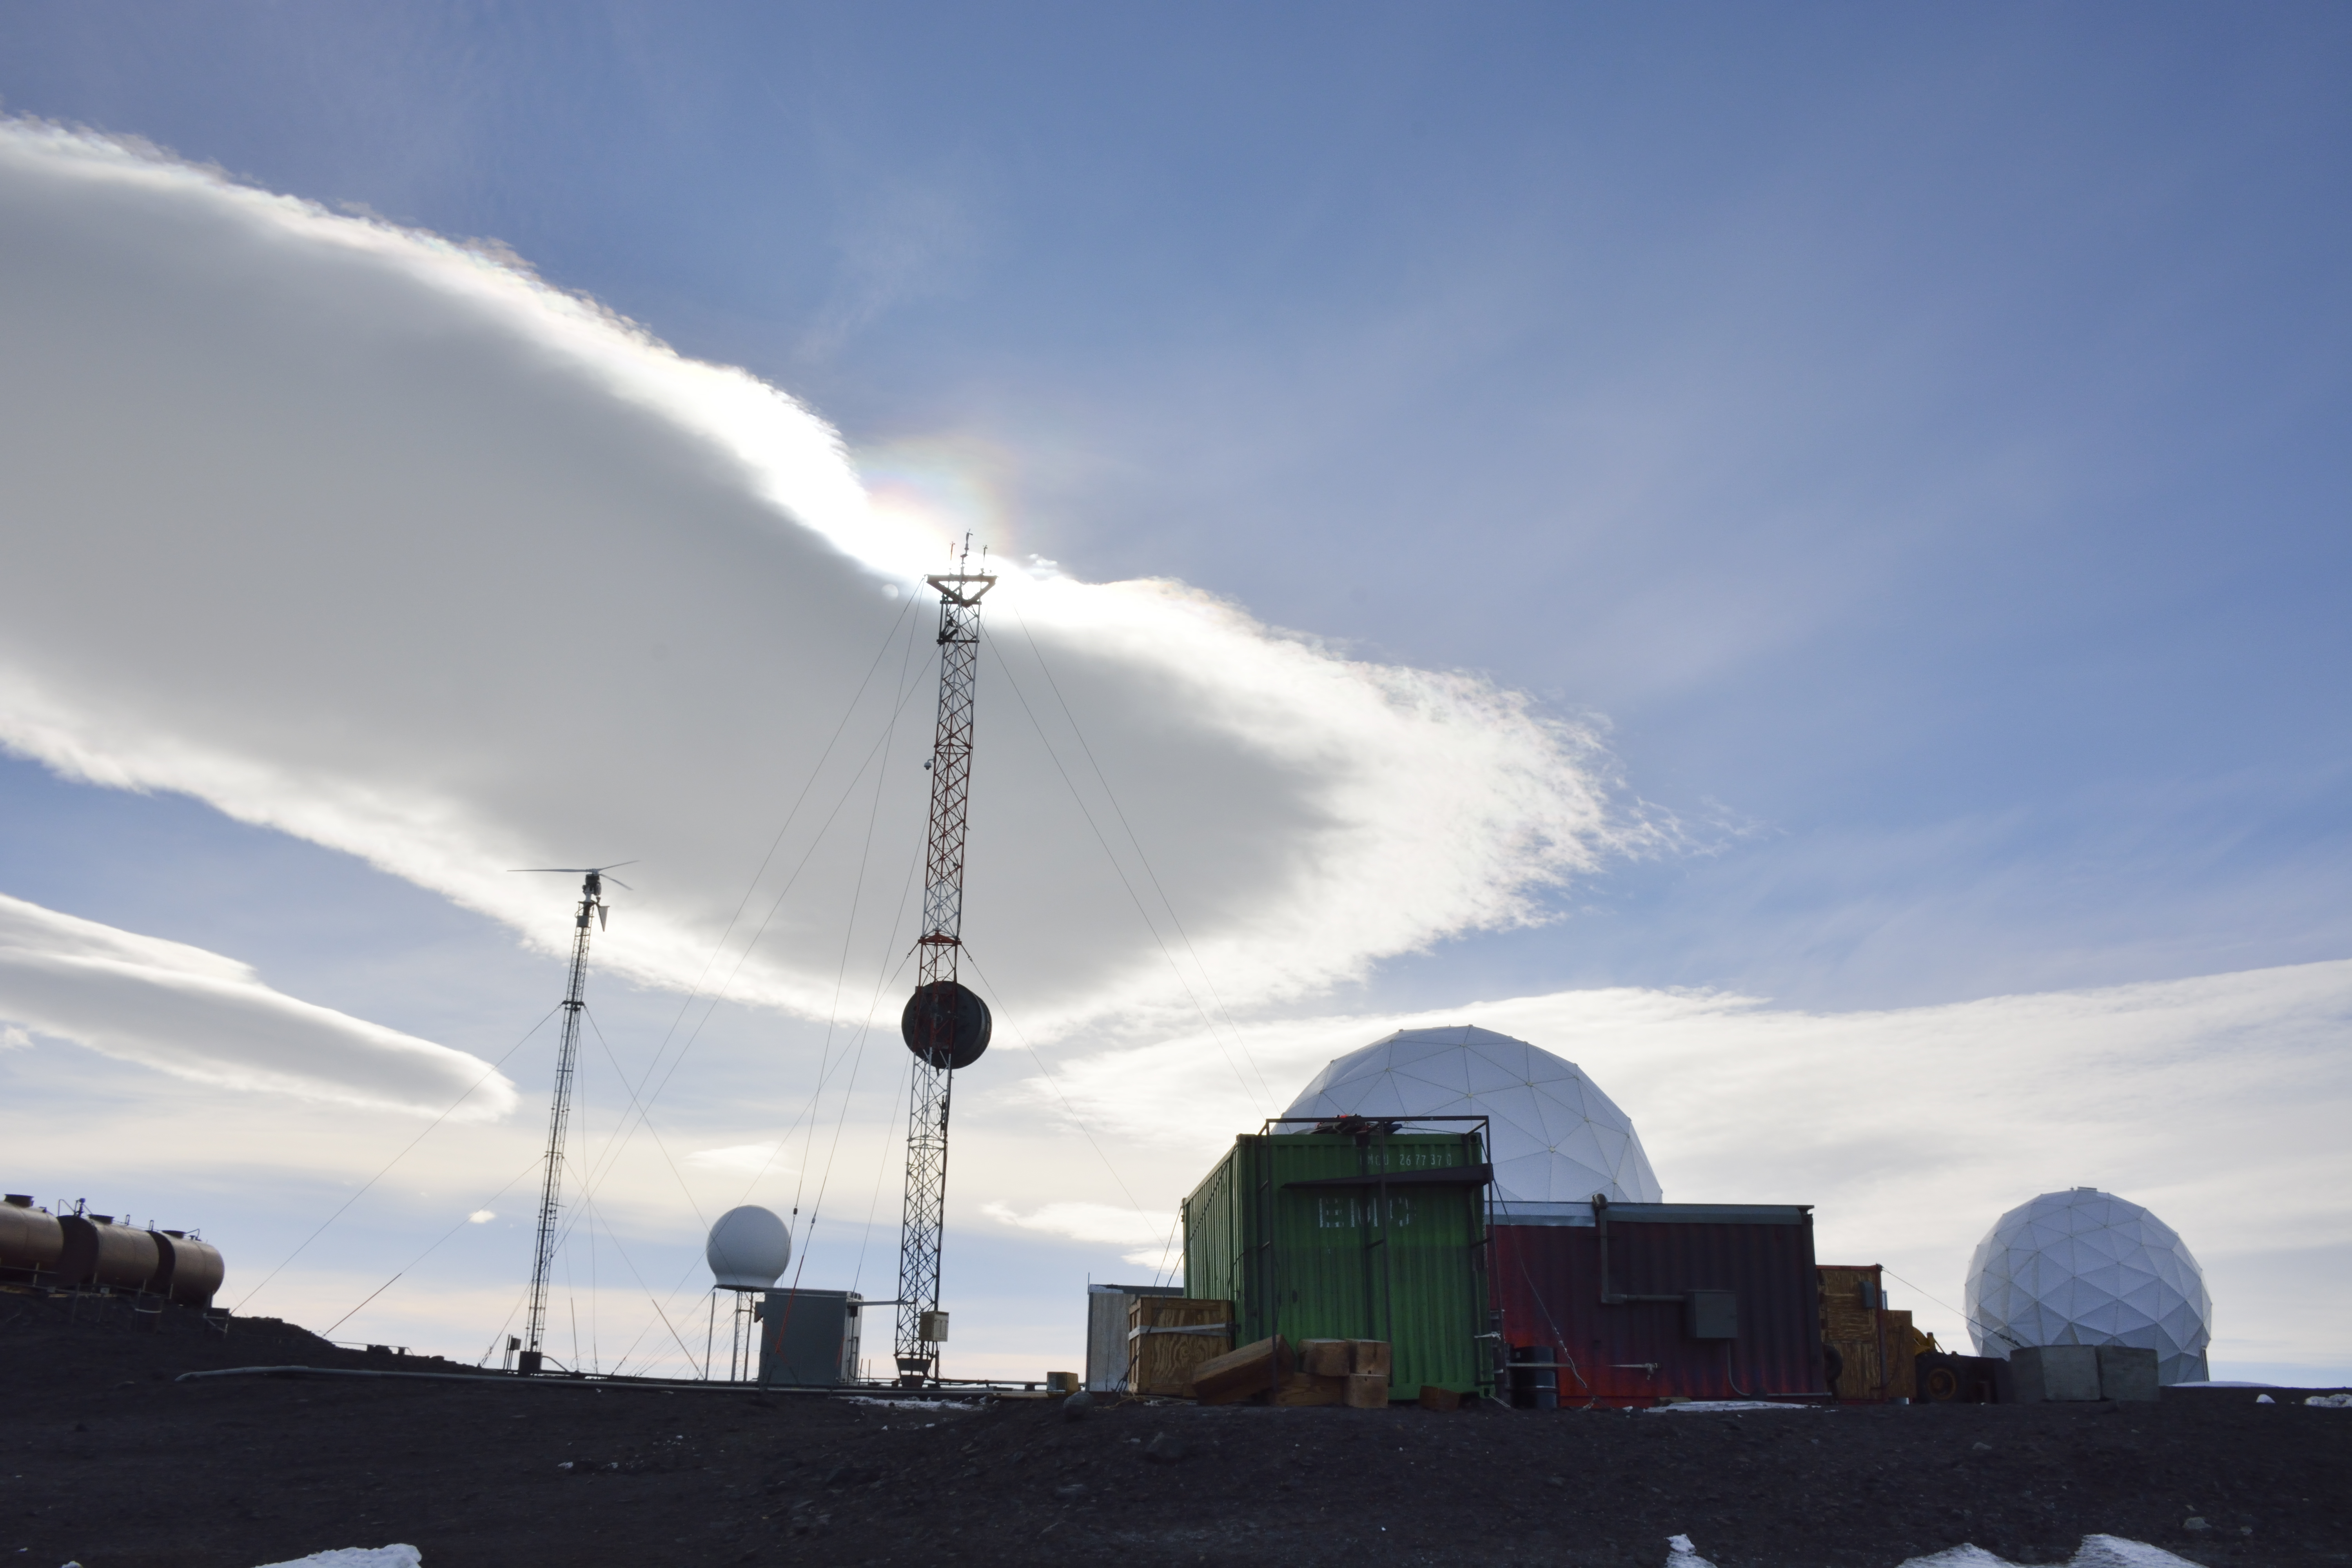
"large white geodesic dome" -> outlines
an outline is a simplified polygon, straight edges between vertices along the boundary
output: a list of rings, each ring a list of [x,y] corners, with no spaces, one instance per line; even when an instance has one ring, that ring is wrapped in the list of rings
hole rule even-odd
[[[2206,1350],[2210,1339],[2211,1302],[2199,1265],[2177,1233],[2144,1207],[2091,1187],[2044,1194],[2001,1215],[1976,1249],[1968,1276],[1964,1303],[1978,1353],[2003,1358],[2023,1346],[2116,1344],[2157,1350],[2159,1383],[2200,1382],[2208,1378]]]
[[[1527,1042],[1474,1026],[1400,1031],[1328,1063],[1285,1112],[1291,1117],[1357,1115],[1411,1122],[1415,1117],[1484,1114],[1488,1118],[1496,1199],[1527,1202],[1584,1202],[1597,1192],[1615,1202],[1662,1203],[1661,1188],[1630,1119],[1572,1063]],[[1422,1131],[1464,1131],[1462,1123],[1429,1123]]]

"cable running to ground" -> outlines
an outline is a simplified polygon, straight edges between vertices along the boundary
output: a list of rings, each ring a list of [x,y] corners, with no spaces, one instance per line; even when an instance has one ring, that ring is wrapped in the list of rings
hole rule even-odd
[[[727,983],[713,995],[711,1005],[664,1072],[660,1082],[648,1093],[639,1093],[636,1098],[639,1120],[616,1135],[615,1146],[609,1144],[604,1164],[589,1178],[592,1196],[609,1177],[627,1142],[654,1102],[658,1100],[699,1035],[731,987],[744,963],[802,873],[831,825],[882,749],[885,738],[878,738],[833,808],[776,899],[730,973]],[[652,1076],[654,1067],[650,1065],[644,1079],[640,1079],[638,1088],[641,1092],[645,1081]],[[906,699],[903,695],[898,707],[903,709]]]
[[[877,1164],[874,1184],[870,1194],[868,1213],[861,1232],[860,1246],[849,1289],[856,1291],[862,1279],[862,1266],[873,1232],[874,1216],[883,1179],[891,1165],[890,1155],[894,1150],[899,1151],[903,1163],[904,1133],[886,1124]],[[910,1051],[902,1062],[902,1073],[894,1089],[891,1103],[895,1105],[903,1100],[914,1059]]]
[[[877,771],[875,790],[864,839],[837,970],[835,992],[827,1016],[825,1035],[820,1056],[820,1079],[817,1094],[822,1096],[824,1080],[831,1075],[824,1066],[832,1060],[831,1049],[839,1017],[839,1006],[855,936],[857,915],[862,904],[863,885],[870,866],[873,838],[895,745],[896,724],[904,710],[908,669],[910,665],[914,643],[910,634],[899,679],[902,701],[893,711],[886,734],[881,765]],[[817,1126],[817,1097],[813,1097],[808,1116],[808,1140],[797,1175],[792,1208],[793,1217],[798,1217],[804,1191],[805,1175]],[[869,1005],[866,1023],[854,1042],[861,1058],[865,1038],[870,1027],[873,1008]],[[898,915],[894,914],[893,928],[886,933],[886,941],[894,941]],[[856,1068],[853,1064],[849,1090],[854,1091]],[[806,1247],[802,1248],[802,1263],[805,1264]],[[844,1103],[845,1117],[848,1101],[845,1090]]]
[[[2006,1341],[2014,1348],[2021,1348],[2012,1337],[1958,1309],[1953,1308],[1888,1268],[1884,1270],[1886,1274],[1961,1320],[1964,1324],[1975,1329],[1981,1329],[1990,1337]]]
[[[893,709],[889,723],[875,752],[871,752],[852,781],[852,789],[878,753],[882,759],[882,767],[877,772],[874,799],[869,810],[869,822],[861,851],[861,859],[848,926],[845,933],[841,970],[837,975],[835,1005],[829,1015],[825,1041],[820,1062],[817,1080],[807,1104],[764,1159],[760,1168],[746,1184],[739,1201],[747,1201],[772,1163],[804,1121],[808,1123],[811,1151],[817,1122],[817,1111],[830,1079],[845,1061],[851,1068],[850,1077],[845,1088],[833,1146],[821,1184],[819,1202],[820,1206],[834,1159],[837,1154],[841,1123],[845,1122],[866,1045],[870,1037],[874,1014],[878,1006],[879,996],[892,976],[904,968],[907,959],[902,956],[895,969],[879,969],[874,994],[870,999],[865,1020],[856,1036],[845,1044],[839,1057],[835,1058],[831,1048],[838,1018],[839,992],[845,980],[845,969],[855,932],[856,910],[862,901],[862,885],[869,868],[873,837],[878,817],[879,804],[886,787],[891,743],[894,740],[896,724],[907,702],[920,685],[919,680],[909,684],[913,639],[910,634],[899,679],[900,695]],[[908,873],[902,883],[901,897],[887,932],[882,964],[888,965],[890,951],[895,949],[897,930],[903,921],[915,873],[920,858],[919,854],[909,858]],[[797,1187],[792,1208],[794,1218],[800,1215],[809,1160],[804,1157],[799,1171],[801,1185]],[[803,1228],[803,1238],[797,1251],[801,1268],[804,1268],[809,1253],[807,1237],[815,1226],[814,1213],[808,1226]],[[694,1276],[695,1267],[690,1262],[669,1294],[672,1303]],[[845,794],[827,818],[827,827],[848,798]],[[767,922],[763,920],[761,930],[764,931]],[[772,907],[770,913],[771,920],[774,911]]]
[[[629,1104],[623,1113],[624,1119],[632,1111],[639,1114],[646,1131],[655,1142],[699,1224],[708,1225],[676,1161],[669,1153],[656,1129],[651,1127],[649,1107],[640,1107],[633,1089],[629,1093]],[[626,1082],[606,1038],[603,1036],[593,1008],[583,1004],[583,1010],[600,1046],[626,1088]],[[569,1236],[572,1226],[568,1223],[559,1237],[559,1245]]]
[[[889,647],[915,603],[911,595],[890,626],[845,712],[760,862],[726,928],[715,943],[698,976],[657,1047],[653,1062],[656,1063],[701,991],[701,986],[727,944],[772,858],[846,728],[876,671],[880,668]]]
[[[231,1311],[239,1312],[301,1253],[469,1098],[560,1010],[560,1004],[545,1015],[479,1077],[365,1184],[331,1214],[284,1259],[237,1302]]]
[[[858,1052],[856,1059],[849,1057],[849,1047],[845,1047],[844,1059],[854,1062],[850,1085],[844,1097],[841,1120],[845,1121],[854,1090],[856,1061],[861,1061],[865,1044],[870,1037],[875,1013],[878,1008],[879,997],[904,969],[912,957],[912,947],[901,954],[896,965],[886,970],[877,970],[877,979],[860,1032],[849,1044]],[[897,948],[896,936],[902,924],[911,892],[915,870],[920,866],[920,855],[910,858],[908,874],[903,882],[901,898],[888,930],[889,942],[884,951],[883,963],[888,964],[890,952]],[[803,1268],[810,1252],[809,1237],[813,1237],[817,1214],[821,1212],[824,1186],[821,1181],[819,1203],[796,1248],[796,1256]],[[818,1089],[803,1115],[812,1115],[821,1095],[825,1082],[838,1067],[838,1063],[822,1069]],[[673,1305],[695,1273],[694,1266],[689,1264],[669,1294],[668,1300]],[[764,1162],[762,1167],[745,1186],[737,1201],[740,1203],[748,1201],[767,1167]],[[862,1275],[862,1261],[866,1243],[862,1237],[858,1269]],[[877,1171],[875,1202],[878,1202],[880,1174]],[[874,1203],[870,1202],[867,1224],[870,1232]],[[832,1160],[830,1154],[824,1181],[828,1182]],[[889,1134],[885,1133],[885,1156],[890,1146]],[[837,1154],[839,1126],[837,1121],[835,1149]],[[903,1092],[905,1081],[903,1073],[898,1089]],[[796,1194],[793,1212],[800,1212]],[[801,1275],[795,1270],[795,1288]],[[796,1118],[793,1129],[797,1129],[800,1120]],[[854,1277],[851,1289],[855,1290],[856,1280]]]
[[[678,1028],[691,1011],[695,1002],[702,994],[702,986],[727,944],[765,872],[816,782],[822,776],[824,768],[845,731],[875,674],[882,666],[891,642],[896,640],[899,627],[906,623],[913,603],[911,599],[902,606],[840,720],[766,851],[728,924],[714,945],[693,987],[682,1002],[644,1072],[630,1090],[632,1105],[637,1104],[645,1085],[652,1079]],[[744,953],[738,958],[726,984],[709,998],[709,1004],[679,1049],[677,1059],[681,1061],[720,1004],[750,953],[807,862],[808,853],[804,853],[801,861],[747,944]],[[590,1176],[592,1189],[602,1181],[601,1165],[604,1156],[600,1152],[597,1165],[592,1167]],[[862,766],[835,807],[835,815],[847,798],[864,770]],[[821,826],[809,852],[813,853],[816,843],[821,841],[833,816],[829,814],[825,824]],[[661,1085],[654,1091],[656,1096],[667,1084],[669,1074],[665,1074]],[[625,1139],[628,1134],[616,1128],[614,1137]],[[618,1158],[609,1140],[605,1149]],[[677,1063],[673,1061],[668,1073],[674,1074]],[[903,708],[905,700],[902,695],[897,706]]]
[[[1234,1035],[1236,1045],[1266,1091],[1268,1104],[1274,1098],[1263,1071],[1247,1047],[1246,1039],[1214,985],[1213,974],[1201,958],[1171,900],[1165,891],[1102,768],[1042,654],[1042,650],[1016,605],[1010,609],[1072,731],[1153,887],[1225,1023]]]
[[[415,1268],[471,1220],[471,1214],[485,1208],[500,1198],[519,1182],[539,1168],[541,1158],[535,1155],[522,1171],[478,1205],[447,1231],[359,1303],[320,1332],[320,1338],[331,1338],[331,1333],[386,1290],[407,1272]]]
[[[702,1373],[703,1369],[662,1308],[662,1304],[645,1282],[642,1275],[636,1268],[633,1259],[608,1226],[605,1233],[635,1279],[684,1355],[688,1365]]]
[[[1246,1097],[1255,1099],[1262,1108],[1273,1100],[1261,1073],[1259,1086],[1255,1091],[1216,1026],[1215,1020],[1202,1005],[1159,931],[1157,925],[1068,773],[1013,675],[1009,662],[999,659],[1007,680],[1067,788],[1156,943],[1185,995],[1202,1020]],[[990,640],[983,630],[983,641]]]
[[[1094,1150],[1132,1208],[1140,1215],[1145,1213],[1072,1104],[1043,1055],[1013,1021],[1010,1014],[1002,1006],[1002,993],[998,991],[999,1004],[995,1011],[1013,1030],[1064,1105],[1066,1113]],[[976,975],[992,991],[996,990],[973,955],[968,942],[963,945],[963,956],[971,961]]]

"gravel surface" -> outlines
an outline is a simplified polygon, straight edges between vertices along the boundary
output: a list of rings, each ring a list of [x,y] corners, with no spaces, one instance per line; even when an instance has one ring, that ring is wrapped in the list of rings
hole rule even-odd
[[[1073,1420],[1041,1401],[948,1405],[599,1384],[273,1376],[173,1381],[187,1370],[254,1364],[465,1371],[429,1361],[340,1351],[289,1324],[239,1319],[223,1338],[178,1310],[139,1330],[128,1312],[0,1292],[0,1342],[9,1396],[0,1424],[0,1562],[89,1568],[248,1568],[332,1547],[415,1543],[427,1568],[634,1568],[691,1563],[1461,1563],[1661,1564],[1678,1533],[1721,1568],[1892,1568],[1906,1558],[1971,1542],[2018,1563],[2063,1562],[2090,1532],[2147,1541],[2214,1567],[2352,1563],[2352,1410],[2307,1408],[2284,1390],[2259,1406],[2252,1390],[2170,1391],[2159,1404],[1731,1412],[1422,1412],[1105,1404]]]

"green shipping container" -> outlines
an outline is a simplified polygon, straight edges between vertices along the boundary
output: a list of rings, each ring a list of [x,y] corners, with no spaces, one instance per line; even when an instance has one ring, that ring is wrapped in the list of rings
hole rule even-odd
[[[1236,1345],[1269,1337],[1370,1339],[1391,1342],[1394,1396],[1410,1400],[1426,1384],[1463,1393],[1492,1393],[1493,1373],[1487,1319],[1485,1185],[1488,1178],[1477,1133],[1309,1134],[1244,1135],[1185,1201],[1182,1213],[1187,1296],[1234,1301]]]

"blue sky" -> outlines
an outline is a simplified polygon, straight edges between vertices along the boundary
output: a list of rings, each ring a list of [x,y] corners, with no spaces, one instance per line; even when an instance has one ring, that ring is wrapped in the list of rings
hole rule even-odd
[[[836,426],[870,484],[908,488],[1086,584],[1171,577],[1368,661],[1476,676],[1593,733],[1616,821],[1651,825],[1527,895],[1552,917],[1534,926],[1445,920],[1317,991],[1263,999],[1264,1017],[1381,1016],[1589,988],[1710,988],[1825,1016],[2185,980],[2352,959],[2347,388],[2350,17],[2328,5],[1867,7],[60,6],[0,4],[0,101],[8,112],[145,139],[251,185],[454,237],[490,239],[694,358],[747,368]],[[289,993],[490,1058],[537,1014],[551,964],[479,906],[191,799],[68,782],[26,754],[0,762],[0,893],[236,957]],[[677,1003],[646,972],[615,1015],[656,1037]],[[720,1015],[744,1043],[813,1026],[748,1008]]]

